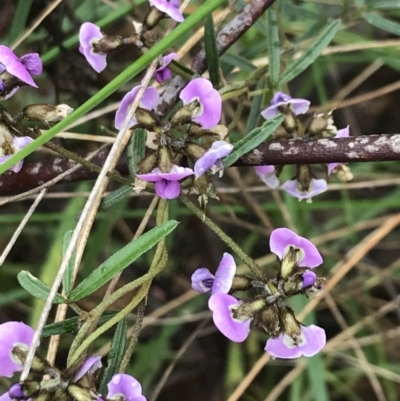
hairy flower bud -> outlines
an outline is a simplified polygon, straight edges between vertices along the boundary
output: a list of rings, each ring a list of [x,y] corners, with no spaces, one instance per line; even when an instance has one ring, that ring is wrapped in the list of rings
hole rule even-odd
[[[153,132],[160,133],[162,131],[159,123],[152,112],[143,108],[139,107],[135,110],[135,115],[138,125],[141,127]]]
[[[159,148],[159,168],[161,172],[168,173],[171,171],[174,165],[170,149],[165,146],[163,146]]]
[[[283,114],[284,118],[282,125],[288,133],[292,134],[298,130],[298,122],[295,114],[288,103],[285,105],[279,106],[279,111]]]
[[[171,125],[175,126],[184,125],[182,124],[192,123],[192,117],[194,113],[200,106],[199,100],[195,100],[177,110],[170,119],[170,121]]]
[[[55,105],[48,104],[33,104],[25,107],[22,111],[22,115],[24,119],[32,121],[42,121],[46,123],[52,122],[56,122],[60,121],[73,112],[73,108],[72,108],[66,104]]]
[[[185,143],[184,152],[184,153],[195,161],[202,157],[206,151],[203,147],[197,144],[190,142],[186,144]]]
[[[267,305],[267,301],[264,299],[260,298],[253,301],[248,302],[244,302],[237,307],[233,309],[232,310],[232,315],[234,319],[242,320],[252,318]]]
[[[335,133],[337,130],[336,126],[334,125],[332,116],[333,110],[326,113],[316,114],[316,112],[306,130],[306,132],[312,136],[322,135],[326,133]]]
[[[158,155],[156,151],[152,151],[144,158],[140,161],[137,171],[138,174],[145,174],[149,172],[155,168],[157,163],[158,157]]]
[[[250,278],[244,275],[235,275],[233,281],[231,289],[232,293],[234,291],[240,291],[247,290],[252,287],[252,285],[253,279]]]
[[[92,401],[98,399],[97,395],[91,391],[87,389],[85,389],[75,384],[71,384],[67,387],[67,391],[72,398],[78,401]]]
[[[155,7],[151,7],[149,11],[149,12],[145,18],[143,23],[144,27],[148,30],[152,30],[163,18],[166,18],[166,15]]]
[[[258,316],[257,323],[262,326],[265,331],[271,336],[274,337],[279,335],[281,331],[281,325],[279,319],[279,311],[277,305],[273,304],[262,310]]]

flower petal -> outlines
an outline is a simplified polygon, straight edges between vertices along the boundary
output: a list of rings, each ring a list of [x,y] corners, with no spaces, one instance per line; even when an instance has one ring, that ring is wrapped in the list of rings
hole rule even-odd
[[[205,293],[210,291],[212,287],[214,280],[215,276],[206,268],[200,268],[195,270],[191,277],[191,285],[194,290],[200,293]]]
[[[155,191],[158,196],[164,199],[173,199],[177,198],[180,194],[181,193],[181,189],[180,185],[178,181],[169,181],[164,179],[156,182],[155,187]]]
[[[175,2],[174,1],[162,0],[149,0],[150,5],[154,6],[155,7],[160,11],[166,14],[173,19],[178,22],[180,22],[184,21],[184,18],[182,14],[179,10],[179,1]]]
[[[231,308],[242,303],[232,296],[224,293],[216,293],[210,297],[208,304],[209,308],[213,311],[213,319],[214,323],[224,336],[225,336],[232,341],[237,342],[243,342],[248,336],[250,332],[250,325],[251,319],[247,319],[243,321],[233,320]]]
[[[270,237],[270,251],[277,255],[281,261],[285,255],[285,253],[289,246],[293,246],[302,250],[303,258],[298,261],[298,266],[312,268],[319,266],[323,261],[322,257],[315,245],[305,238],[298,235],[292,231],[286,228],[278,228],[273,230]]]
[[[23,64],[30,74],[37,75],[38,75],[42,74],[43,70],[43,64],[38,53],[30,53],[25,55],[20,58],[21,63]]]
[[[234,146],[224,141],[215,141],[212,145],[210,149],[205,152],[203,156],[200,157],[196,162],[194,166],[194,170],[196,177],[196,179],[205,174],[206,171],[210,169],[222,158],[226,156],[232,152]]]
[[[115,374],[107,385],[108,391],[107,399],[117,398],[117,396],[123,395],[126,401],[146,401],[146,398],[142,394],[142,389],[140,384],[138,380],[131,376],[127,374]]]
[[[74,379],[75,382],[79,380],[87,373],[94,373],[94,372],[102,367],[101,358],[101,356],[89,356],[85,361],[80,368],[76,373]]]
[[[232,286],[233,281],[236,271],[236,264],[234,259],[232,255],[228,253],[224,253],[220,263],[216,272],[214,282],[212,288],[212,294],[221,293],[228,293]]]

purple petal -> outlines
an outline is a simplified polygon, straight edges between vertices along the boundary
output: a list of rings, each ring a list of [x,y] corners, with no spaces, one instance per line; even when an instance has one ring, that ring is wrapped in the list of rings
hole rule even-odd
[[[89,356],[85,361],[77,372],[76,372],[74,380],[75,382],[79,380],[87,373],[94,373],[94,372],[102,367],[101,358],[101,356]]]
[[[179,96],[185,105],[197,99],[200,103],[200,107],[194,114],[192,119],[206,129],[209,129],[215,126],[219,121],[221,117],[222,107],[222,100],[220,95],[217,90],[215,90],[209,80],[202,78],[198,78],[189,82],[187,86],[182,90]]]
[[[0,63],[6,66],[12,62],[17,61],[19,61],[18,57],[15,54],[10,48],[4,45],[0,45]]]
[[[267,165],[263,166],[256,166],[255,169],[257,176],[269,187],[273,189],[277,188],[278,187],[280,183],[278,178],[276,175],[275,171],[275,167],[271,165]]]
[[[25,66],[18,60],[10,63],[6,66],[6,69],[8,73],[16,77],[17,78],[21,81],[29,85],[37,88],[38,87],[32,78]]]
[[[13,145],[15,149],[15,151],[17,151],[23,148],[32,142],[34,142],[32,138],[25,136],[27,137],[18,137],[14,138],[13,143]],[[23,160],[21,160],[8,169],[14,172],[14,173],[18,173],[22,168],[23,164]],[[0,156],[0,164],[2,164],[8,160],[12,155],[9,155],[5,156]]]
[[[349,124],[347,127],[342,129],[338,130],[334,138],[340,138],[349,137],[350,133]]]
[[[184,17],[183,16],[179,10],[179,1],[175,2],[170,1],[166,0],[149,0],[150,5],[154,6],[155,7],[160,11],[166,14],[173,19],[178,22],[180,22],[184,21]]]
[[[205,293],[210,291],[213,285],[214,280],[215,276],[206,268],[199,268],[192,274],[191,278],[191,282],[192,288],[196,291],[200,293]]]
[[[212,145],[210,149],[205,152],[204,155],[197,160],[194,166],[194,170],[196,177],[196,179],[203,175],[207,170],[212,169],[213,166],[215,166],[217,161],[226,156],[232,152],[234,146],[224,141],[215,141]]]
[[[155,185],[155,191],[157,195],[161,198],[166,199],[173,199],[177,198],[180,194],[181,193],[181,189],[180,185],[178,181],[170,181],[163,179],[161,181],[157,181]]]
[[[281,92],[277,92],[273,97],[268,108],[261,112],[261,115],[266,119],[270,119],[279,114],[279,107],[285,105],[290,104],[290,106],[295,115],[305,114],[308,110],[310,103],[308,100],[299,98],[293,98],[290,96]]]
[[[4,394],[0,396],[0,401],[14,401],[14,399],[10,397],[9,392],[8,392],[4,393]]]
[[[43,64],[38,53],[30,53],[25,55],[20,58],[21,63],[23,64],[30,74],[37,75],[38,75],[42,74],[43,70]]]
[[[155,182],[159,181],[163,179],[170,181],[177,181],[187,177],[194,174],[193,170],[189,168],[182,167],[177,165],[174,165],[170,173],[162,173],[159,168],[152,169],[152,172],[145,174],[137,174],[136,176],[141,179],[145,181],[151,182]]]
[[[28,349],[33,339],[34,331],[31,327],[21,322],[10,321],[0,325],[0,376],[12,377],[14,373],[18,372],[22,370],[22,366],[18,360],[13,356],[11,352],[14,347],[17,346]]]
[[[92,44],[97,41],[103,38],[104,36],[101,32],[100,28],[94,24],[89,22],[86,22],[81,25],[79,33],[79,39],[80,45],[79,50],[85,57],[88,62],[97,73],[99,73],[106,68],[107,64],[106,57],[108,56],[104,53],[96,52],[95,53]]]
[[[112,378],[108,385],[108,392],[107,399],[117,399],[117,397],[122,395],[126,401],[146,401],[146,398],[142,394],[142,389],[140,384],[138,380],[131,376],[127,374],[115,374]]]
[[[232,286],[232,284],[236,271],[236,265],[233,256],[228,253],[224,253],[215,275],[215,279],[212,288],[212,294],[221,293],[228,293]]]
[[[301,345],[295,345],[290,337],[285,332],[276,338],[271,338],[268,340],[264,349],[273,357],[276,358],[291,359],[300,357],[302,355],[309,357],[313,356],[319,352],[324,346],[326,342],[326,335],[323,329],[314,325],[306,327],[302,325],[301,329],[302,339],[303,340]]]
[[[165,81],[170,79],[172,77],[172,73],[171,72],[167,67],[173,59],[179,58],[177,53],[171,53],[161,58],[163,59],[162,60],[162,66],[161,66],[157,69],[155,71],[153,75],[158,83],[161,83]]]
[[[293,180],[286,181],[282,186],[288,194],[299,199],[310,199],[315,196],[327,190],[327,184],[326,180],[322,179],[314,179],[314,177],[311,181],[310,186],[308,191],[303,191],[299,189],[298,181],[297,179]]]
[[[136,86],[129,92],[124,96],[116,113],[115,120],[115,128],[119,130],[121,129],[127,117],[129,109],[141,87],[142,86]],[[148,87],[145,91],[143,95],[139,104],[143,109],[149,110],[153,109],[157,104],[159,99],[159,95],[157,89],[153,87]],[[130,122],[128,128],[130,128],[138,123],[135,117],[133,117]]]
[[[340,164],[342,163],[329,163],[328,166],[328,174],[331,174],[334,169]]]
[[[306,271],[302,276],[302,288],[306,288],[311,286],[315,283],[317,276],[314,272],[310,271]]]
[[[286,228],[278,228],[273,230],[270,237],[270,248],[271,252],[277,255],[280,260],[282,260],[291,246],[299,249],[303,252],[299,252],[298,266],[303,267],[314,268],[320,265],[323,261],[322,257],[315,245],[305,238],[298,235],[292,231]]]
[[[9,396],[14,399],[21,399],[26,398],[25,394],[21,385],[22,384],[16,383],[10,387],[10,388],[8,392]],[[1,400],[1,396],[0,398]]]
[[[250,332],[250,325],[251,319],[248,319],[241,321],[233,319],[231,310],[232,308],[241,304],[241,302],[232,296],[224,293],[216,293],[210,297],[208,304],[209,308],[213,311],[213,319],[214,323],[221,332],[225,336],[232,341],[237,342],[243,342],[248,336]]]

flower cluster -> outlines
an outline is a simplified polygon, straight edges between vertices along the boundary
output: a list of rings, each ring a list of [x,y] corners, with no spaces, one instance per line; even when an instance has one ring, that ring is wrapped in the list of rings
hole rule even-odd
[[[272,136],[272,138],[288,139],[315,138],[324,138],[333,136],[336,138],[349,136],[349,127],[338,130],[333,123],[332,112],[319,114],[315,114],[305,126],[298,116],[304,115],[308,111],[310,104],[309,100],[298,98],[294,98],[282,92],[277,92],[273,97],[269,107],[260,113],[267,120],[272,118],[281,113],[284,117],[282,125]],[[290,195],[300,200],[305,199],[310,202],[313,197],[327,190],[327,177],[333,171],[337,172],[339,178],[346,182],[353,178],[347,166],[337,163],[331,163],[327,165],[324,178],[316,178],[310,165],[298,165],[296,176],[291,180],[287,181],[282,184],[282,188]],[[256,175],[271,188],[277,188],[280,184],[278,177],[282,169],[277,170],[275,166],[269,165],[255,167]]]
[[[0,396],[0,401],[25,400],[35,399],[39,394],[43,395],[46,393],[56,399],[68,399],[103,401],[102,395],[98,393],[95,385],[99,370],[102,366],[101,357],[94,356],[88,357],[77,371],[65,373],[49,365],[47,361],[35,355],[32,365],[30,375],[26,381],[12,385],[8,392]],[[0,376],[11,377],[16,373],[21,371],[26,357],[27,352],[33,338],[34,330],[24,323],[10,321],[0,325]],[[108,390],[105,400],[136,401],[147,401],[142,394],[141,384],[133,377],[127,374],[117,373],[111,379],[107,386]]]
[[[322,263],[322,258],[316,247],[308,240],[285,228],[278,228],[271,233],[270,242],[270,249],[277,257],[279,261],[279,268],[276,278],[255,280],[247,276],[236,274],[236,264],[231,254],[225,253],[214,276],[207,268],[197,269],[192,276],[192,288],[201,293],[212,292],[208,304],[213,314],[213,320],[218,329],[229,339],[236,342],[241,342],[245,340],[253,327],[262,327],[270,337],[265,345],[265,349],[273,358],[296,358],[302,355],[310,357],[316,354],[324,347],[326,341],[325,330],[315,325],[305,326],[296,320],[293,310],[284,303],[284,299],[300,294],[307,296],[320,293],[323,288],[323,278],[318,278],[313,269]],[[246,300],[239,299],[231,295],[238,291],[245,291],[250,298]]]

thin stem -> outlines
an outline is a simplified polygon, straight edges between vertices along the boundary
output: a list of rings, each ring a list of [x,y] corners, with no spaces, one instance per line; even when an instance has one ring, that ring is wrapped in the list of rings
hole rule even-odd
[[[183,203],[213,231],[219,236],[221,240],[225,242],[239,257],[254,273],[259,279],[264,279],[265,275],[260,268],[253,259],[248,256],[233,239],[226,234],[214,223],[198,208],[187,197],[182,195],[180,198]]]

